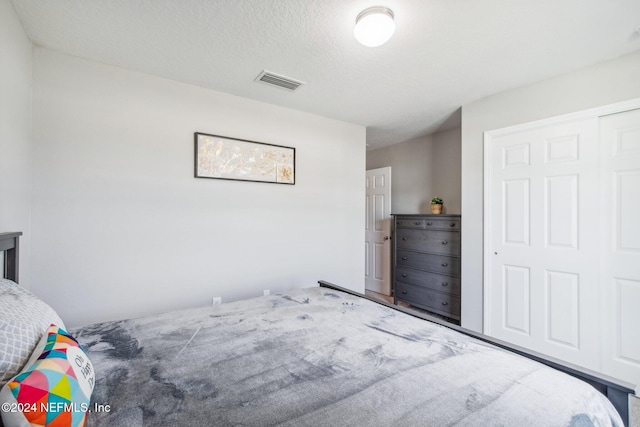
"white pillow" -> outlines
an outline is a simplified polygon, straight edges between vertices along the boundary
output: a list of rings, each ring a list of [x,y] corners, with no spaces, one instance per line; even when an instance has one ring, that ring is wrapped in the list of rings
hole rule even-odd
[[[53,309],[30,292],[12,281],[0,278],[0,388],[19,372],[26,363],[36,346],[51,324],[60,325],[63,329],[65,325]]]

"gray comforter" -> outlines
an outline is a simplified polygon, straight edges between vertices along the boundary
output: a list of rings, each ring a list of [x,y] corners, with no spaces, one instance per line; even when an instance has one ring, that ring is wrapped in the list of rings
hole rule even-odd
[[[91,403],[109,405],[109,412],[91,412],[88,426],[263,426],[274,425],[307,426],[598,426],[623,425],[609,400],[587,384],[542,365],[432,323],[412,317],[364,299],[323,288],[312,288],[204,308],[185,310],[131,320],[92,325],[73,331],[88,353],[98,376]]]

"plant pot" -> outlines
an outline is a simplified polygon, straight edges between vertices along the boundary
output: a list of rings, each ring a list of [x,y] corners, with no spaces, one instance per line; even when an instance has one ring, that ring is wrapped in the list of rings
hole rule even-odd
[[[431,204],[431,213],[434,214],[440,214],[442,213],[443,205],[444,204]]]

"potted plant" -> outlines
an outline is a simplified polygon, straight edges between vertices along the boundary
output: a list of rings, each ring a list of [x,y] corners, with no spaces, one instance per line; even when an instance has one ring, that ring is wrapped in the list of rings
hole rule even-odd
[[[442,198],[438,197],[433,197],[431,200],[431,210],[432,214],[441,214],[442,212],[443,206],[443,202]]]

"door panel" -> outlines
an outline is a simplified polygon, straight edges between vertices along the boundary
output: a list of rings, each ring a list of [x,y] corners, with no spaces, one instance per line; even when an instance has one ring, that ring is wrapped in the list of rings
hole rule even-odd
[[[600,137],[603,148],[601,155],[602,162],[601,213],[603,226],[601,233],[602,270],[600,280],[603,285],[601,296],[603,351],[603,364],[604,372],[615,377],[624,379],[635,384],[640,384],[640,334],[637,329],[640,322],[640,144],[640,110],[632,110],[600,118]]]
[[[592,313],[597,312],[598,298],[597,263],[588,260],[597,255],[597,234],[593,230],[598,216],[593,204],[593,188],[598,188],[597,147],[597,119],[587,119],[527,130],[492,138],[489,150],[490,228],[489,281],[486,285],[488,306],[486,334],[586,367],[595,368],[599,365],[598,335],[593,332],[600,327]]]
[[[503,313],[504,329],[530,336],[530,310],[531,306],[530,295],[530,268],[518,266],[503,265],[503,279],[502,277],[504,300]]]
[[[503,240],[505,244],[512,244],[529,246],[530,230],[529,217],[530,211],[529,204],[530,200],[529,183],[529,179],[503,180],[503,195],[502,204],[504,207],[504,213],[502,218]]]
[[[637,202],[640,197],[640,170],[632,170],[628,171],[614,172],[614,178],[616,182],[616,202],[615,209],[618,217],[616,223],[617,247],[617,251],[640,251],[640,203]]]
[[[574,273],[569,273],[550,271],[546,271],[546,286],[548,326],[547,335],[548,340],[577,349],[579,349],[579,331],[578,327],[579,323],[579,275]]]
[[[565,176],[545,177],[545,190],[546,196],[545,201],[546,247],[578,249],[578,206],[579,198],[578,189],[579,175],[575,174]]]
[[[391,225],[391,167],[387,167],[367,171],[366,178],[366,193],[365,200],[366,204],[365,233],[365,289],[370,290],[387,295],[391,295],[391,245],[390,241]]]

